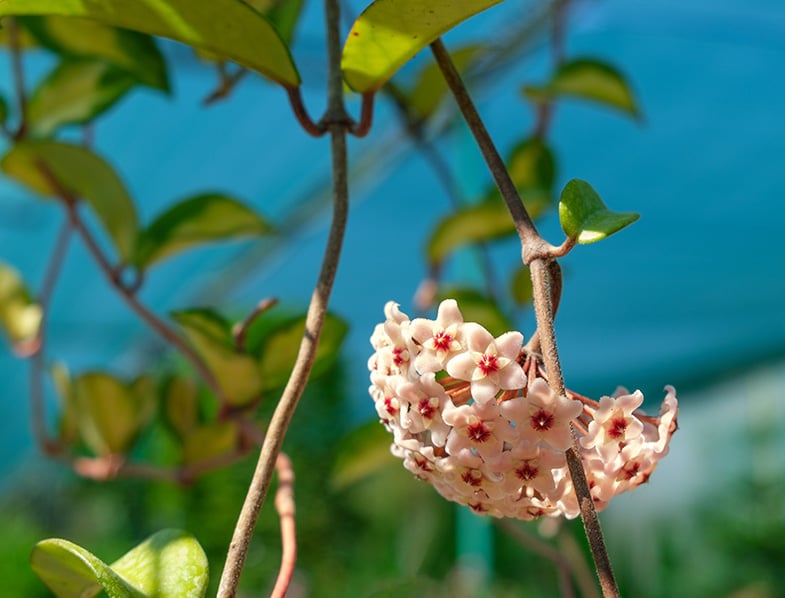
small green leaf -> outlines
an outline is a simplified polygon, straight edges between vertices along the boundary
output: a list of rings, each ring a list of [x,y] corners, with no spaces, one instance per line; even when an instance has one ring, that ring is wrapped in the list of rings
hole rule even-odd
[[[125,0],[4,0],[0,5],[0,15],[55,15],[93,19],[103,24],[169,38],[218,55],[223,59],[230,60],[264,75],[286,87],[299,86],[300,78],[288,49],[271,23],[247,4],[234,0],[211,0],[207,2],[195,2],[191,0],[136,0],[132,2]]]
[[[86,19],[51,16],[42,17],[30,16],[18,19],[24,28],[29,31],[39,44],[67,58],[90,60],[99,60],[120,70],[135,81],[153,88],[169,91],[165,60],[150,36],[123,29],[119,29]]]
[[[25,286],[17,270],[0,261],[0,326],[10,342],[21,355],[27,354],[26,346],[37,338],[43,314],[41,308],[33,299],[31,294]]]
[[[115,572],[131,582],[146,596],[161,598],[200,598],[205,595],[209,578],[207,557],[199,543],[192,535],[182,530],[164,529],[156,533],[113,563],[111,567]]]
[[[458,2],[424,2],[420,0],[376,0],[360,14],[352,27],[343,50],[342,65],[345,80],[351,88],[360,93],[375,92],[408,60],[443,34],[470,17],[502,1],[498,0],[462,0]]]
[[[73,445],[79,442],[80,437],[79,424],[79,413],[70,373],[65,365],[61,363],[56,363],[51,367],[50,372],[55,390],[59,409],[59,424],[58,435],[61,442],[65,445]]]
[[[133,391],[121,381],[110,375],[100,372],[88,372],[74,379],[74,399],[77,409],[78,425],[82,439],[93,452],[101,456],[124,453],[130,446],[140,427],[140,406]]]
[[[195,245],[210,242],[231,240],[246,236],[265,234],[272,231],[272,227],[253,211],[234,199],[222,194],[210,193],[195,196],[182,201],[158,216],[140,236],[134,262],[141,270],[164,258]]]
[[[108,109],[121,98],[133,87],[136,81],[134,77],[101,60],[72,60],[68,59],[61,62],[38,86],[30,99],[27,115],[31,134],[38,136],[49,136],[61,126],[72,124],[83,124],[89,122]]]
[[[191,309],[173,313],[172,316],[183,329],[189,339],[203,359],[222,390],[228,403],[235,406],[247,405],[257,399],[262,389],[262,378],[256,360],[246,354],[240,352],[234,347],[231,337],[229,324],[217,313],[208,309]]]
[[[44,196],[58,196],[58,191],[42,171],[42,167],[46,168],[61,186],[77,197],[81,197],[89,203],[113,241],[120,257],[125,264],[131,259],[137,235],[137,217],[134,205],[122,182],[110,165],[97,155],[84,147],[48,140],[18,142],[0,161],[0,166],[4,172]]]
[[[457,301],[465,321],[480,323],[496,337],[515,328],[496,302],[474,289],[461,287],[440,289],[438,301],[451,298]]]
[[[331,486],[337,490],[343,489],[357,481],[393,464],[399,464],[398,460],[394,458],[390,451],[392,436],[376,418],[353,430],[341,439],[337,448],[337,453],[331,477]]]
[[[555,160],[550,149],[542,140],[535,137],[525,139],[515,146],[507,161],[507,165],[510,176],[518,189],[541,189],[549,192],[554,183],[556,172]],[[534,219],[535,215],[530,214]]]
[[[198,424],[198,388],[192,379],[179,376],[175,376],[167,382],[164,392],[164,411],[166,419],[178,436],[184,437]]]
[[[183,441],[183,461],[187,464],[197,463],[223,456],[230,454],[236,449],[238,442],[238,435],[237,426],[234,422],[225,421],[199,426],[191,430],[185,437]]]
[[[591,59],[575,59],[560,66],[550,81],[541,87],[528,86],[523,89],[525,95],[538,102],[549,101],[560,96],[576,97],[604,104],[628,113],[635,117],[640,116],[639,108],[631,89],[625,78],[619,71],[609,64]]]
[[[559,204],[559,215],[562,228],[569,238],[575,239],[579,244],[587,244],[601,240],[638,220],[639,214],[632,212],[614,212],[609,210],[596,192],[586,181],[574,179],[567,183],[561,195],[561,200]]]
[[[299,350],[305,326],[305,316],[292,321],[284,322],[267,336],[262,345],[259,364],[265,390],[270,390],[282,387],[287,381]],[[332,314],[326,315],[312,371],[312,376],[317,376],[328,369],[335,361],[341,345],[348,331],[348,325],[340,318]]]
[[[103,589],[110,598],[142,598],[147,597],[114,571],[105,563],[87,550],[73,543],[63,539],[46,539],[36,544],[31,554],[31,567],[48,588],[59,598],[93,598]]]
[[[530,271],[528,267],[524,266],[516,269],[510,281],[510,289],[512,297],[516,304],[521,305],[526,305],[531,302],[533,295],[533,290]]]

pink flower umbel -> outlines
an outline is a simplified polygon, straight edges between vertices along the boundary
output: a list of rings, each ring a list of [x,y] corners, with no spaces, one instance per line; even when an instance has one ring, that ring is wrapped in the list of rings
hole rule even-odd
[[[612,497],[646,482],[660,459],[667,454],[670,439],[677,427],[678,405],[673,387],[666,387],[667,394],[657,418],[639,412],[644,396],[638,391],[595,401],[569,391],[565,397],[554,394],[547,382],[547,376],[535,356],[522,353],[523,334],[512,331],[495,338],[482,325],[465,321],[454,299],[441,302],[436,320],[418,318],[412,321],[391,302],[385,308],[386,321],[377,326],[371,339],[375,352],[368,361],[371,377],[370,393],[380,419],[393,436],[391,450],[417,478],[429,482],[444,498],[467,506],[476,513],[530,520],[546,515],[574,518],[580,513],[563,452],[572,445],[573,428],[578,437],[581,456],[597,509],[604,509]]]

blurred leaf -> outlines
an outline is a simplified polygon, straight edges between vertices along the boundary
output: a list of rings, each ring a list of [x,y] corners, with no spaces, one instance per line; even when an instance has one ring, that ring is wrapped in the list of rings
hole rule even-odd
[[[31,568],[58,598],[93,598],[103,589],[110,598],[136,598],[145,596],[93,554],[78,545],[63,539],[47,539],[36,544],[31,555]]]
[[[286,44],[290,44],[293,38],[294,30],[300,15],[305,0],[244,0],[250,5],[270,20]]]
[[[465,321],[481,323],[493,336],[498,336],[510,330],[514,330],[514,326],[502,311],[497,303],[475,289],[458,287],[440,289],[439,301],[449,298],[456,299]]]
[[[77,409],[78,424],[81,436],[86,445],[97,455],[123,454],[130,446],[140,427],[140,409],[135,396],[131,389],[119,380],[108,374],[100,372],[89,372],[78,377],[74,382],[74,398]]]
[[[80,437],[78,407],[76,403],[71,376],[65,364],[57,363],[51,367],[50,372],[56,392],[60,414],[58,435],[61,442],[66,445],[72,445],[78,443]]]
[[[519,305],[526,305],[531,302],[533,295],[533,291],[530,271],[528,267],[523,266],[516,269],[510,281],[510,289],[513,300]]]
[[[640,112],[631,89],[623,75],[610,64],[591,59],[575,59],[561,65],[550,81],[541,87],[533,86],[525,86],[524,95],[538,102],[550,101],[560,96],[569,96],[594,101],[624,111],[635,117],[640,117]]]
[[[399,464],[399,460],[394,457],[390,451],[392,436],[377,419],[364,424],[348,433],[339,443],[331,479],[331,486],[337,490],[343,489],[357,481],[374,473],[379,470],[392,464]]]
[[[137,217],[134,205],[122,182],[110,165],[97,155],[84,147],[47,140],[18,142],[0,161],[0,166],[4,172],[44,196],[58,196],[58,191],[41,171],[42,164],[63,187],[76,197],[80,197],[87,201],[112,239],[123,262],[127,263],[132,256],[137,234]]]
[[[229,324],[217,313],[208,309],[191,309],[173,313],[172,316],[184,330],[187,336],[205,362],[210,371],[216,379],[225,396],[226,401],[233,406],[247,405],[257,399],[262,388],[262,380],[258,365],[253,358],[238,351],[232,343]]]
[[[184,437],[198,424],[198,387],[192,379],[179,376],[175,376],[168,381],[164,391],[164,413],[168,422],[179,437]]]
[[[408,106],[418,119],[425,120],[431,116],[439,106],[444,98],[448,89],[445,79],[436,63],[432,60],[421,70],[408,96]],[[458,49],[451,53],[452,60],[459,72],[462,72],[474,57],[486,48],[475,44]]]
[[[69,60],[61,62],[39,85],[30,98],[27,115],[31,134],[39,136],[49,136],[63,125],[87,123],[108,109],[133,87],[136,81],[132,76],[101,60]]]
[[[208,582],[208,560],[198,541],[190,534],[184,531],[173,529],[164,529],[154,534],[111,565],[113,570],[130,581],[147,596],[159,598],[198,598],[205,595]]]
[[[559,204],[559,215],[562,228],[569,238],[576,239],[579,244],[586,244],[599,241],[638,220],[639,214],[632,212],[614,212],[609,210],[596,192],[587,182],[577,179],[573,179],[567,183],[561,195],[561,200]]]
[[[116,67],[132,77],[136,81],[150,87],[165,91],[169,90],[165,61],[154,40],[149,36],[133,31],[112,27],[87,19],[52,16],[40,17],[31,16],[18,19],[24,28],[29,31],[40,44],[63,56],[77,59],[100,60]],[[27,5],[34,4],[30,0]]]
[[[8,105],[6,100],[4,96],[0,95],[0,124],[5,123],[8,117]]]
[[[253,211],[231,197],[220,194],[212,193],[198,195],[187,199],[175,205],[156,218],[141,234],[138,242],[135,263],[140,269],[145,269],[157,261],[195,245],[209,242],[231,240],[245,236],[265,234],[271,231],[272,227]]]
[[[31,567],[53,593],[59,598],[90,598],[97,595],[103,589],[110,598],[197,598],[205,595],[208,578],[208,564],[205,554],[198,542],[189,534],[180,530],[166,529],[158,532],[110,566],[82,547],[63,539],[47,539],[36,544],[31,555]]]
[[[81,0],[77,2],[60,0],[6,0],[0,4],[0,15],[40,15],[47,14],[89,18],[104,24],[169,38],[218,55],[262,74],[286,87],[299,86],[300,78],[288,49],[270,22],[245,3],[234,0],[212,0],[208,2],[195,2],[191,0],[168,0],[162,3],[155,0],[139,0],[131,3],[126,0]]]
[[[183,459],[186,464],[197,463],[230,454],[236,449],[238,441],[237,425],[229,421],[223,421],[197,427],[191,430],[183,440]]]
[[[548,191],[552,188],[555,179],[556,169],[554,157],[550,149],[540,138],[528,138],[519,143],[512,151],[507,161],[508,171],[517,188],[522,189],[534,188]]]
[[[138,428],[142,428],[152,420],[156,413],[158,405],[158,387],[155,379],[151,374],[146,374],[138,377],[132,381],[129,387],[135,398],[137,413],[137,424]]]
[[[433,265],[441,263],[446,257],[459,248],[472,243],[490,241],[514,233],[515,229],[513,222],[505,204],[498,198],[492,198],[477,204],[461,208],[440,221],[436,227],[427,243],[426,252],[429,262]]]
[[[26,288],[18,272],[9,265],[0,260],[0,326],[12,345],[23,355],[27,353],[23,346],[37,338],[43,314],[41,308],[33,299],[30,292]]]
[[[360,15],[352,26],[343,50],[342,65],[345,80],[351,88],[360,93],[376,91],[408,60],[440,36],[471,16],[501,2],[503,0],[467,0],[437,3],[418,0],[375,0]]]
[[[265,390],[280,388],[285,384],[294,365],[301,342],[305,326],[305,316],[293,321],[286,322],[270,333],[264,341],[261,350],[259,365]],[[343,320],[336,316],[328,313],[325,318],[323,327],[312,371],[312,377],[318,376],[329,368],[335,362],[342,343],[348,331],[348,326]]]

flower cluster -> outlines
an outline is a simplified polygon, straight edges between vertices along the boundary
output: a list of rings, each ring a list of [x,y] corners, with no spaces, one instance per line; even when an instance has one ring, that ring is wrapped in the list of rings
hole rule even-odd
[[[465,322],[455,300],[442,301],[435,320],[420,318],[411,320],[391,301],[385,307],[386,322],[378,325],[370,339],[375,351],[369,361],[372,382],[370,393],[382,422],[393,435],[392,451],[416,477],[431,483],[444,498],[469,506],[474,512],[529,520],[545,515],[575,517],[580,513],[563,452],[572,444],[571,422],[578,434],[583,463],[597,509],[603,509],[613,496],[647,481],[660,458],[667,454],[669,441],[677,426],[677,401],[673,387],[666,387],[667,393],[658,417],[647,416],[638,410],[643,401],[643,393],[620,390],[612,397],[603,397],[597,402],[568,391],[567,397],[554,395],[539,362],[523,352],[523,334],[510,331],[496,338],[477,323]]]

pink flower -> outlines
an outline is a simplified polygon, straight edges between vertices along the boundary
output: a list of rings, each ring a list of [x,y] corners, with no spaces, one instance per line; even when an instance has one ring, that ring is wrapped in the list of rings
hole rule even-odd
[[[463,318],[455,300],[450,299],[440,302],[435,321],[422,318],[417,318],[411,322],[411,337],[421,345],[421,351],[415,361],[415,367],[419,373],[437,372],[444,369],[444,365],[449,358],[463,348],[461,327],[463,323]]]
[[[581,439],[581,445],[588,449],[596,447],[608,461],[631,440],[639,437],[643,431],[643,423],[632,414],[643,402],[643,394],[638,390],[631,394],[625,394],[615,398],[605,396],[600,399],[599,405],[588,428],[588,434]]]

